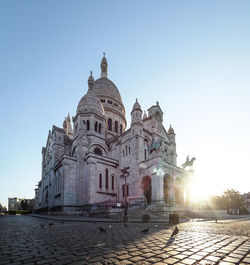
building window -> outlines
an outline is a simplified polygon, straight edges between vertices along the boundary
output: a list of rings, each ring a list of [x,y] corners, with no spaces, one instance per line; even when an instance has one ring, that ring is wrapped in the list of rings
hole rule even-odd
[[[120,125],[120,134],[122,134],[122,131],[123,127],[124,126]]]
[[[101,135],[101,123],[99,123],[99,132]]]
[[[114,175],[112,175],[112,190],[114,190]]]
[[[118,107],[118,104],[116,103],[114,103],[114,106]]]
[[[87,121],[87,131],[91,130],[90,129],[90,123],[88,119]]]
[[[126,157],[128,153],[127,150],[128,152],[127,148],[127,144],[126,146]]]
[[[130,153],[130,145],[129,147],[129,155]]]
[[[123,158],[125,155],[125,153],[123,149]]]
[[[101,99],[99,100],[103,103],[105,103],[105,99]]]
[[[101,190],[102,186],[102,174],[99,174],[99,187]]]
[[[95,123],[95,132],[97,132],[98,127],[98,123],[96,121]]]
[[[108,130],[111,131],[112,131],[112,119],[109,118],[108,121]]]
[[[108,100],[107,101],[108,104],[112,104],[112,101]]]
[[[146,161],[147,157],[146,149],[144,149],[144,154],[145,159]]]
[[[106,167],[106,172],[105,181],[106,179],[105,183],[106,185],[105,184],[107,190],[109,185],[108,180],[108,170]]]
[[[115,121],[115,132],[118,133],[118,121]]]

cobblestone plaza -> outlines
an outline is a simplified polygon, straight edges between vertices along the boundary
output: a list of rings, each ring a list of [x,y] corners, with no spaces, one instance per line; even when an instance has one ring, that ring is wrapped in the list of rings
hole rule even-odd
[[[42,219],[29,216],[4,216],[0,218],[0,232],[1,236],[0,247],[0,264],[114,264],[177,264],[181,265],[198,264],[219,264],[223,265],[242,264],[250,264],[250,219],[220,220],[216,223],[215,221],[186,222],[178,225],[180,231],[173,241],[169,241],[170,236],[173,231],[174,227],[164,223],[153,224],[131,223],[126,227],[121,223],[80,222],[53,220]],[[98,230],[101,225],[106,231],[106,233],[102,233]],[[141,231],[145,228],[149,228],[148,234]]]

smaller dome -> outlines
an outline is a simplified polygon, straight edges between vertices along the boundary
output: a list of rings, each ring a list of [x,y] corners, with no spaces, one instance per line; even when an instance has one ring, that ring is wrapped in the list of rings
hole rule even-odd
[[[133,107],[132,112],[135,110],[139,110],[142,111],[141,108],[140,103],[139,105],[137,98],[136,101]]]
[[[175,133],[172,127],[171,128],[171,124],[170,127],[168,131],[168,134],[175,134]]]
[[[92,71],[91,70],[90,75],[88,79],[88,86],[90,89],[94,87],[94,79],[92,75]]]
[[[100,116],[102,116],[104,115],[104,111],[103,106],[93,90],[94,89],[89,89],[86,95],[83,96],[80,101],[77,107],[77,114],[86,113],[94,113]]]

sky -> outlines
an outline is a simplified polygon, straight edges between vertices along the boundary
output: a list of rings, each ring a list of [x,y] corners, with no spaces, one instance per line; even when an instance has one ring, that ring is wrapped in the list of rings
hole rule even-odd
[[[250,192],[250,175],[249,171],[250,149],[250,0],[214,0],[194,1],[190,0],[124,1],[75,1],[53,0],[35,1],[1,0],[0,5],[0,97],[1,128],[0,133],[1,144],[0,161],[0,203],[7,205],[8,197],[33,198],[35,186],[41,178],[41,151],[46,142],[49,130],[55,125],[61,127],[65,116],[69,113],[75,115],[77,105],[82,96],[87,92],[87,80],[91,69],[95,79],[99,78],[102,53],[105,51],[109,66],[109,77],[118,87],[125,106],[128,125],[130,125],[130,112],[137,97],[142,109],[146,110],[158,101],[164,113],[164,125],[168,130],[170,123],[176,132],[177,152],[177,162],[179,166],[184,163],[187,155],[195,156],[196,160],[193,167],[195,172],[195,193],[200,194],[220,194],[228,188],[233,188],[243,192]]]

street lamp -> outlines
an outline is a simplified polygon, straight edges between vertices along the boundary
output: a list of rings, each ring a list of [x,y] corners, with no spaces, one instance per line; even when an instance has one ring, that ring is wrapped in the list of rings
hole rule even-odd
[[[128,189],[127,186],[126,179],[129,175],[128,169],[131,167],[125,167],[125,168],[121,170],[122,174],[120,177],[124,178],[125,184],[124,184],[125,200],[125,206],[124,217],[124,221],[126,222],[128,218],[127,217],[127,207],[128,209],[127,200],[127,193]]]

